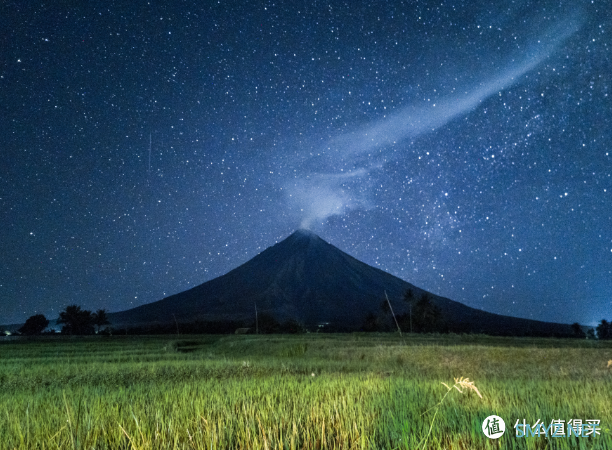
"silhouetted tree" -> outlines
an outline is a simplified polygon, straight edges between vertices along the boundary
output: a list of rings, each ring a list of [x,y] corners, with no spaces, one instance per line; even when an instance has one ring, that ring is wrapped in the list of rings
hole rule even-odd
[[[586,334],[583,330],[579,323],[576,322],[571,325],[571,328],[573,333],[573,337],[582,339],[586,338]]]
[[[57,323],[64,324],[62,328],[62,334],[78,335],[89,334],[93,334],[94,328],[93,319],[91,311],[86,310],[82,310],[80,306],[74,305],[68,305],[64,311],[60,312]]]
[[[607,322],[604,318],[597,327],[597,336],[599,340],[607,340],[612,339],[612,323]]]
[[[586,334],[586,338],[590,340],[595,340],[596,338],[595,331],[593,328],[589,328],[591,329],[588,329]]]
[[[386,299],[381,301],[378,313],[376,317],[376,331],[390,331],[393,326],[392,311]]]
[[[440,323],[441,315],[441,311],[439,307],[433,303],[432,298],[428,293],[424,292],[414,304],[412,311],[413,322],[417,331],[424,332],[431,332],[437,330]]]
[[[109,325],[110,323],[107,316],[106,311],[105,309],[100,309],[93,313],[92,316],[92,322],[97,328],[97,332],[99,332],[101,327],[105,325]]]
[[[382,300],[381,304],[380,305],[380,309],[384,316],[388,316],[391,312],[388,302],[386,300]]]
[[[407,303],[412,303],[415,299],[414,293],[412,289],[408,289],[404,294],[402,300]]]
[[[18,331],[22,334],[27,335],[37,335],[41,334],[44,329],[49,325],[49,322],[44,315],[40,314],[29,317],[24,324]]]

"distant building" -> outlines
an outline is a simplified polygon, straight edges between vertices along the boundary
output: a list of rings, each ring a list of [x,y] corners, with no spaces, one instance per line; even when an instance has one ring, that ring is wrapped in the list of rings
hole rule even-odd
[[[330,323],[331,322],[322,322],[317,325],[317,332],[321,330],[322,331],[326,330],[329,327]]]

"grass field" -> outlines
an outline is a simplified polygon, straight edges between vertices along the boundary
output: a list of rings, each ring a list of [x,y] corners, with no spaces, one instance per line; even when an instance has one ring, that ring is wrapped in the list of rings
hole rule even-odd
[[[401,340],[394,334],[307,334],[287,336],[263,335],[219,336],[99,337],[0,342],[0,449],[278,449],[420,449],[524,449],[612,449],[612,368],[606,367],[612,358],[612,342],[541,339],[521,339],[444,335],[410,335]],[[517,418],[533,425],[538,418],[548,425],[552,419],[600,419],[601,435],[594,437],[516,437],[514,426]],[[483,420],[492,413],[506,420],[506,433],[496,441],[486,438],[481,429]],[[484,398],[471,389],[447,390],[458,377],[469,377]]]

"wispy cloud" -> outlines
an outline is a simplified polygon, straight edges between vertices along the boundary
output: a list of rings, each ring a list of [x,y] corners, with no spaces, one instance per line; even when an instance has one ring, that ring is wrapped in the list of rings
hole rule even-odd
[[[356,180],[361,180],[369,171],[364,168],[348,172],[344,172],[336,174],[315,173],[286,184],[285,188],[291,208],[298,211],[298,215],[302,218],[300,228],[311,228],[316,222],[320,222],[334,215],[342,215],[350,209],[360,208],[367,209],[372,206],[367,199],[353,183]]]
[[[525,75],[543,62],[566,40],[578,30],[581,24],[577,14],[575,18],[563,20],[548,30],[517,59],[504,66],[493,76],[483,80],[459,93],[422,105],[410,105],[384,119],[347,133],[330,138],[318,154],[326,157],[326,165],[332,164],[332,169],[343,168],[341,172],[305,170],[300,177],[287,183],[285,187],[291,206],[299,210],[302,227],[310,227],[316,222],[321,222],[334,215],[342,215],[354,208],[369,208],[373,206],[366,192],[356,187],[366,179],[371,179],[374,170],[381,167],[380,163],[369,161],[367,166],[347,173],[344,168],[352,166],[349,162],[366,157],[374,151],[383,152],[395,143],[431,132],[455,119],[476,109],[484,100],[522,80]]]

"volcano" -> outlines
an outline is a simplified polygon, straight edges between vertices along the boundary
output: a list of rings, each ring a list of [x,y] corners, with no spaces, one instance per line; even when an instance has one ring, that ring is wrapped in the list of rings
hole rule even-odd
[[[417,298],[425,291],[397,277],[359,261],[307,230],[300,229],[242,265],[224,275],[182,292],[152,303],[108,315],[114,327],[137,326],[199,321],[208,322],[218,321],[255,322],[255,307],[260,314],[267,313],[279,321],[293,319],[309,327],[330,323],[339,329],[358,330],[370,314],[378,314],[386,292],[396,314],[407,313],[408,306],[401,299],[409,288]],[[431,294],[432,300],[441,310],[443,319],[451,329],[477,333],[521,335],[536,331],[543,335],[570,335],[569,325],[542,322],[499,315],[475,309],[449,299]]]

